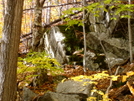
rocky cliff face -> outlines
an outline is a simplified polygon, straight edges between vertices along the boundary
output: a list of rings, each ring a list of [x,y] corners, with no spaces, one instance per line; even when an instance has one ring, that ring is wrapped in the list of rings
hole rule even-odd
[[[58,27],[54,26],[56,27],[52,27],[50,31],[48,32],[50,33],[46,33],[45,36],[45,50],[48,51],[46,52],[50,54],[52,58],[56,58],[61,64],[68,62],[68,59],[66,55],[66,51],[64,47],[65,47],[65,45],[63,41],[64,41],[65,37]]]
[[[45,34],[45,49],[47,52],[47,53],[51,55],[51,57],[55,58],[62,64],[64,64],[70,62],[76,61],[80,61],[81,60],[77,58],[79,58],[78,56],[76,59],[75,54],[73,54],[75,51],[81,49],[83,46],[83,39],[80,39],[81,36],[75,34],[77,33],[73,30],[75,30],[74,28],[66,29],[68,27],[65,25],[59,25],[61,26],[56,26],[51,28],[48,33]]]
[[[87,35],[87,49],[86,63],[86,67],[87,67],[92,70],[97,70],[102,69],[106,67],[110,67],[110,68],[117,64],[121,64],[129,58],[128,33],[127,22],[127,18],[120,18],[121,14],[119,15],[114,15],[115,9],[111,10],[107,5],[106,8],[108,12],[106,12],[102,9],[98,9],[101,11],[99,15],[100,15],[99,17],[95,17],[94,14],[90,13],[87,18],[88,23],[90,24],[89,27],[90,31]],[[132,18],[131,21],[131,25],[133,31],[134,29],[134,19]],[[96,62],[99,57],[103,57],[103,59],[101,58],[99,62]],[[110,18],[115,17],[117,19],[115,20]],[[134,37],[134,34],[131,36]],[[99,67],[102,66],[102,68]],[[103,67],[102,65],[103,63]],[[134,42],[133,43],[134,45]]]
[[[111,68],[115,66],[116,65],[124,63],[129,57],[129,50],[128,31],[127,18],[120,18],[121,15],[126,13],[127,14],[126,12],[122,13],[123,14],[116,15],[113,13],[117,10],[115,9],[110,9],[108,5],[107,5],[104,7],[108,10],[107,11],[106,13],[102,8],[96,9],[100,11],[98,15],[99,15],[99,17],[95,17],[95,15],[93,13],[87,14],[86,22],[88,26],[86,30],[89,31],[86,35],[87,50],[86,55],[86,67],[90,69],[91,70],[98,70]],[[61,29],[58,27],[52,27],[48,34],[46,34],[46,37],[45,42],[46,46],[45,47],[48,52],[49,53],[61,63],[67,63],[69,60],[74,61],[76,60],[72,58],[71,59],[66,57],[69,57],[67,56],[69,53],[70,57],[73,53],[75,51],[79,48],[80,49],[82,49],[83,45],[83,42],[79,42],[79,40],[76,40],[76,37],[72,37],[77,35],[70,32],[66,34],[65,28]],[[131,18],[131,22],[132,32],[134,31],[134,18]],[[132,38],[134,38],[134,34],[133,32]],[[71,37],[71,38],[67,35],[72,35]],[[114,19],[110,19],[112,18],[116,18],[116,20]],[[67,40],[65,39],[68,37],[69,37]],[[133,44],[134,46],[134,42],[133,40]],[[65,42],[67,41],[68,43]]]

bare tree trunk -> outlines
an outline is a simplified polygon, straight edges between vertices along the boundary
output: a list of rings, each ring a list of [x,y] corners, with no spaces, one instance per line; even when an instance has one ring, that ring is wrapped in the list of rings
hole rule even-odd
[[[132,38],[131,25],[131,18],[128,18],[128,27],[129,39],[129,44],[130,56],[130,61],[132,64],[133,59],[132,46]],[[131,0],[128,0],[129,6],[131,4]],[[130,10],[129,12],[128,10],[128,15],[131,16]]]
[[[62,8],[62,6],[59,6],[58,11],[59,18],[61,16]],[[58,0],[57,1],[57,4],[61,4],[61,0],[58,1]]]
[[[83,61],[83,65],[84,69],[83,67],[84,71],[85,73],[86,71],[86,66],[85,68],[86,62],[85,58],[86,60],[86,38],[85,25],[85,10],[83,10],[83,29],[84,41],[84,52]],[[87,5],[86,4],[86,0],[83,0],[83,6]]]
[[[69,5],[67,5],[66,6],[66,10],[70,9],[69,8]],[[67,4],[70,2],[67,0],[66,1]]]
[[[0,101],[15,101],[16,95],[16,91],[17,85],[16,80],[17,82],[16,77],[17,65],[18,51],[20,38],[21,28],[22,11],[23,7],[23,0],[7,0],[6,5],[7,6],[5,10],[4,23],[2,38],[1,44],[0,59],[1,59],[0,62]]]
[[[76,3],[77,1],[78,0],[73,0],[73,3]],[[73,7],[77,7],[77,4],[74,4]]]
[[[48,24],[50,23],[51,13],[51,7],[47,7],[49,8],[46,8],[46,22],[45,20],[46,24]],[[51,6],[51,1],[49,0],[47,2],[47,6]]]
[[[40,51],[40,49],[43,50],[41,48],[42,44],[41,39],[43,36],[42,20],[42,8],[45,1],[46,0],[36,0],[35,3],[35,9],[34,10],[35,14],[33,15],[35,15],[33,27],[33,32],[32,47],[33,51]]]

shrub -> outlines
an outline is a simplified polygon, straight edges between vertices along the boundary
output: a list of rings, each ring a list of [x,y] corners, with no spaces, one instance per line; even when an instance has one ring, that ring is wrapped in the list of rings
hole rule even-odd
[[[19,56],[18,63],[18,68],[17,70],[19,81],[24,80],[25,80],[25,83],[29,83],[28,84],[32,82],[34,80],[36,83],[36,85],[40,85],[47,80],[47,76],[49,75],[53,75],[61,73],[63,71],[60,65],[57,61],[56,59],[48,57],[50,56],[44,52],[31,52],[27,54],[26,58],[20,58]]]

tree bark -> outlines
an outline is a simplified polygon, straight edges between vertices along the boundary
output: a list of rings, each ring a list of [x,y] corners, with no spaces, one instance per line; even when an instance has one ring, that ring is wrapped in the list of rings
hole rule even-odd
[[[4,20],[4,24],[2,38],[1,42],[0,59],[1,59],[0,62],[0,101],[15,101],[16,95],[16,90],[17,86],[16,81],[17,65],[18,51],[20,38],[21,28],[22,8],[23,10],[23,0],[7,0],[6,5],[7,5],[5,11]]]
[[[131,18],[128,18],[128,28],[129,40],[129,46],[130,58],[130,62],[132,63],[133,62],[133,58],[132,45],[132,38],[131,25]],[[128,15],[131,16],[131,12],[129,11],[128,10]],[[131,5],[131,0],[128,0],[129,5]]]
[[[86,71],[86,65],[85,67],[86,63],[86,49],[87,51],[86,46],[87,48],[86,41],[86,37],[85,24],[85,14],[86,12],[84,8],[83,13],[83,23],[82,21],[83,25],[83,29],[84,43],[84,50],[83,63],[83,69],[85,73]],[[83,0],[82,3],[83,3],[83,7],[86,6],[86,0]]]
[[[45,19],[46,17],[45,21],[47,25],[48,24],[50,23],[51,13],[51,7],[47,7],[49,8],[46,8],[46,16]],[[47,6],[51,6],[51,1],[48,1],[47,4]]]
[[[38,51],[43,50],[40,48],[44,46],[42,46],[43,42],[42,44],[41,39],[43,37],[43,33],[42,22],[42,8],[45,1],[46,0],[37,0],[35,1],[35,5],[36,5],[34,10],[35,14],[34,13],[35,16],[33,26],[33,32],[32,47],[33,52],[34,51]]]

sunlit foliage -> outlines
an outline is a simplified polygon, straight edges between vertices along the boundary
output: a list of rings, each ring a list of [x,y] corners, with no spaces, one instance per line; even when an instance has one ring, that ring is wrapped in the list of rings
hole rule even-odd
[[[36,77],[42,75],[42,73],[49,75],[53,75],[62,73],[63,70],[62,69],[56,59],[48,57],[50,56],[48,55],[44,52],[30,52],[32,53],[28,53],[26,57],[27,58],[20,58],[19,56],[18,65],[17,71],[19,79],[19,80],[23,80],[24,78],[24,81],[28,82],[27,83],[31,82],[32,77]]]

